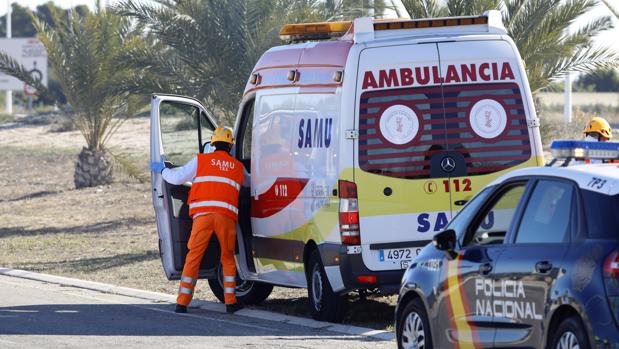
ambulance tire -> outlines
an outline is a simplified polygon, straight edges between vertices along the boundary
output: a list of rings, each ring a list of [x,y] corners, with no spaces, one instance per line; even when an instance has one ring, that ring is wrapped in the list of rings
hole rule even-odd
[[[237,287],[236,292],[237,302],[244,305],[256,305],[262,303],[271,293],[273,289],[273,285],[259,282],[242,280],[237,275]],[[225,303],[223,284],[223,274],[221,271],[221,264],[218,269],[218,279],[207,279],[212,292],[220,302]]]
[[[422,301],[418,298],[415,298],[407,304],[401,313],[398,321],[398,325],[396,335],[398,349],[400,349],[412,347],[422,349],[433,349],[431,332],[429,324],[428,316]]]
[[[590,347],[582,322],[578,316],[572,316],[561,321],[553,335],[551,349],[577,348],[584,349],[589,349]]]
[[[341,322],[345,316],[347,302],[345,297],[334,292],[330,284],[327,276],[318,250],[314,250],[310,255],[307,267],[308,298],[312,317],[316,320],[334,322]]]

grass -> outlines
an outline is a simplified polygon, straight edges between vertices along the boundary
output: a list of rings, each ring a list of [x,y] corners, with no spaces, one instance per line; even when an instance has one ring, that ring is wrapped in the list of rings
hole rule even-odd
[[[14,115],[4,114],[6,113],[0,113],[0,123],[2,123],[14,121],[15,118]]]

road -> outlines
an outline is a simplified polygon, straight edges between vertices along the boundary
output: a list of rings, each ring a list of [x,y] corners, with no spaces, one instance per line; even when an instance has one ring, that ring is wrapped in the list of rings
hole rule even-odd
[[[190,309],[190,313],[181,315],[173,313],[173,305],[135,298],[110,294],[30,280],[4,276],[0,276],[0,348],[109,348],[113,347],[150,348],[176,347],[185,348],[325,348],[395,348],[395,343],[362,337],[350,336],[324,330],[197,309]]]

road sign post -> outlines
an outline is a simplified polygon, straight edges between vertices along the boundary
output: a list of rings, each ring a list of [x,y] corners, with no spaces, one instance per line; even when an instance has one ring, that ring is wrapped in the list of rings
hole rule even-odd
[[[12,15],[11,0],[7,0],[7,4],[6,27],[7,38],[11,38],[12,34],[12,26],[11,19]],[[5,93],[5,112],[10,115],[13,113],[12,90],[6,88]]]
[[[30,71],[33,78],[40,81],[45,86],[47,86],[48,73],[47,70],[47,54],[44,46],[37,38],[0,38],[0,51],[7,54],[14,59],[20,64]],[[7,90],[7,97],[12,93],[9,91],[22,91],[30,95],[35,95],[38,91],[35,90],[33,86],[25,86],[25,83],[11,76],[0,73],[0,90]]]

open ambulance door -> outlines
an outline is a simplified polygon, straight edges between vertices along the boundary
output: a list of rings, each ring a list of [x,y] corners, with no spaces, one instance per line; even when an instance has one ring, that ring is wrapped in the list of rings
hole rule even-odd
[[[191,98],[169,95],[153,94],[151,102],[150,162],[164,161],[167,167],[177,167],[183,165],[203,150],[204,144],[210,140],[216,124],[199,101]],[[187,252],[187,243],[191,234],[192,220],[188,214],[187,200],[191,184],[173,185],[164,181],[160,173],[151,171],[152,199],[156,216],[160,255],[166,276],[170,280],[180,279]],[[220,249],[217,239],[213,236],[201,264],[199,278],[216,278],[216,271],[219,263]]]

